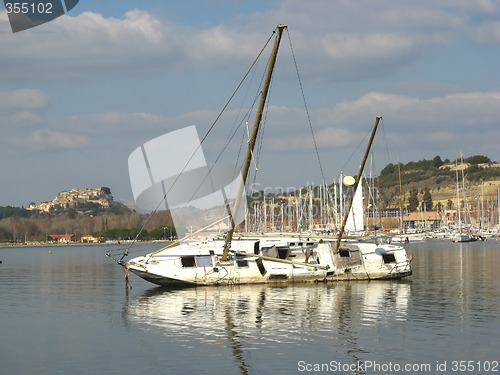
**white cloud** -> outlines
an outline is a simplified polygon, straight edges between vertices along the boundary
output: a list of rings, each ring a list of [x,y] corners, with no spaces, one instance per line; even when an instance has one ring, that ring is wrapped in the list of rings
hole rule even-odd
[[[163,40],[166,29],[166,25],[158,18],[147,12],[138,10],[131,10],[126,13],[122,19],[118,19],[113,17],[106,18],[98,13],[88,11],[74,17],[70,16],[62,17],[56,20],[54,27],[59,28],[72,35],[76,35],[88,40],[94,40],[100,39],[121,43],[126,40],[134,42],[146,42],[149,44],[159,45]]]
[[[16,141],[21,145],[35,148],[36,149],[48,150],[69,149],[78,149],[87,147],[90,142],[85,136],[54,131],[45,129],[32,132],[25,140],[19,139]]]
[[[407,37],[399,36],[392,34],[382,34],[376,33],[367,35],[337,34],[328,36],[323,39],[324,49],[328,56],[335,60],[340,60],[355,61],[364,60],[369,56],[373,59],[379,59],[383,57],[387,59],[414,49],[413,42]]]
[[[105,74],[124,72],[139,74],[146,72],[186,70],[193,66],[214,69],[234,65],[253,58],[268,34],[262,30],[267,27],[270,32],[275,25],[269,20],[285,20],[289,23],[299,61],[309,61],[309,74],[315,76],[318,72],[325,77],[377,77],[381,71],[388,75],[393,69],[413,63],[424,55],[424,51],[452,42],[456,35],[467,29],[476,30],[479,39],[492,38],[491,31],[498,29],[495,23],[474,24],[474,19],[468,16],[468,2],[457,3],[452,11],[440,2],[413,3],[410,7],[405,3],[361,1],[357,2],[329,1],[306,2],[300,1],[284,1],[275,9],[253,14],[232,24],[203,27],[189,27],[171,22],[145,11],[131,10],[120,18],[105,17],[98,13],[89,11],[75,16],[68,15],[35,29],[16,34],[15,38],[9,35],[0,38],[0,50],[10,52],[0,60],[0,77],[4,80],[59,80],[64,78],[99,77]],[[494,2],[483,1],[480,8],[495,10]],[[7,17],[1,17],[0,28],[7,27]],[[38,68],[25,70],[27,60]]]
[[[500,22],[496,21],[487,21],[480,25],[476,32],[476,40],[481,43],[494,44],[500,44]],[[498,48],[497,46],[492,48]]]
[[[494,91],[492,92],[473,92],[455,93],[427,99],[421,99],[414,97],[377,92],[370,92],[354,100],[340,103],[332,110],[335,118],[340,121],[351,118],[359,118],[359,113],[378,113],[382,115],[386,114],[397,119],[398,122],[411,123],[419,122],[425,127],[452,126],[455,130],[475,124],[480,124],[488,126],[495,126],[496,120],[500,115],[500,92]]]
[[[49,104],[48,95],[43,92],[43,91],[35,89],[18,89],[20,90],[9,91],[0,91],[0,112],[15,111],[38,110],[45,108]]]
[[[315,128],[315,135],[317,146],[324,150],[336,147],[356,147],[362,138],[367,134],[377,115],[383,116],[385,135],[393,146],[399,147],[403,145],[418,150],[422,142],[433,145],[438,150],[442,148],[442,142],[455,142],[467,134],[471,142],[476,142],[478,138],[483,137],[485,133],[481,134],[475,130],[478,126],[485,132],[498,133],[497,120],[500,116],[500,92],[476,92],[452,94],[423,100],[415,97],[378,92],[371,92],[353,100],[342,102],[332,108],[322,108],[315,110],[312,116],[316,119]],[[300,134],[276,134],[271,132],[270,150],[313,150],[314,144],[310,134],[305,127]]]
[[[377,115],[381,115],[387,124],[387,136],[402,140],[407,137],[438,141],[449,140],[462,134],[469,133],[478,125],[484,130],[497,131],[497,120],[500,116],[500,92],[469,92],[455,93],[426,99],[384,92],[373,91],[351,100],[345,100],[331,107],[309,109],[317,145],[321,149],[328,149],[334,147],[355,146],[366,133]],[[25,144],[40,148],[76,148],[87,147],[91,144],[108,145],[114,144],[116,137],[120,138],[122,146],[129,148],[170,131],[195,124],[202,138],[219,113],[205,110],[184,113],[178,116],[168,116],[145,112],[107,112],[46,119],[20,112],[12,122],[19,126],[25,122],[29,124],[35,122],[45,130],[36,130],[25,136]],[[270,106],[266,119],[264,147],[277,151],[296,150],[312,150],[314,146],[304,109],[281,106]],[[220,150],[227,137],[231,123],[224,122],[216,127],[207,141],[206,148],[212,150]],[[227,116],[234,119],[237,110],[229,110]],[[242,129],[237,135],[239,141]]]
[[[319,131],[315,134],[316,146],[320,149],[326,149],[351,145],[353,144],[358,135],[346,129],[330,127]],[[269,143],[269,148],[272,150],[289,152],[293,150],[295,151],[306,150],[314,150],[314,141],[310,133],[306,133],[295,136],[291,136],[286,134],[279,137],[275,136],[265,144]]]

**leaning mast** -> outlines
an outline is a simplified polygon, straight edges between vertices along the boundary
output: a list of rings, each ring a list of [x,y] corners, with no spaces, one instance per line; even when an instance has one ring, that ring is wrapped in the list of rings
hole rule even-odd
[[[353,191],[355,192],[361,180],[362,174],[370,151],[374,138],[376,132],[380,121],[382,117],[381,116],[377,116],[364,156],[364,157],[360,166],[358,174],[355,179],[355,182],[353,186]],[[344,233],[349,213],[352,207],[354,195],[350,199],[347,209],[345,210],[341,228],[339,232],[334,253],[334,255],[338,253],[342,237]],[[342,184],[342,180],[338,183]]]
[[[230,221],[230,227],[226,236],[226,240],[224,246],[222,258],[223,261],[227,260],[228,255],[231,244],[234,231],[236,225],[234,221],[246,182],[258,132],[260,125],[265,104],[272,76],[273,71],[277,56],[280,42],[283,31],[288,26],[285,24],[277,24],[277,33],[272,51],[270,57],[265,77],[257,110],[253,126],[251,135],[250,135],[248,148],[242,170],[242,179],[234,205],[234,213],[229,212],[231,218]]]

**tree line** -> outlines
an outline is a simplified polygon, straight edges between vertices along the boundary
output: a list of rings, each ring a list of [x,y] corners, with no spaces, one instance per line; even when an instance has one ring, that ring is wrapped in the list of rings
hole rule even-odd
[[[45,242],[49,239],[51,234],[74,234],[77,239],[82,236],[91,235],[104,241],[111,240],[115,241],[132,239],[145,240],[159,240],[177,236],[169,213],[165,211],[158,212],[154,215],[140,214],[124,206],[119,208],[115,207],[101,211],[96,215],[90,213],[84,214],[76,212],[71,209],[55,213],[32,212],[23,208],[7,207],[0,207],[0,242],[9,243],[38,242]]]

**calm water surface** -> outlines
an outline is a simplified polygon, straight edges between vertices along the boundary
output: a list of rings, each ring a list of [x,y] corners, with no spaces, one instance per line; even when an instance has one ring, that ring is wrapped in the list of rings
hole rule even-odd
[[[122,268],[104,256],[114,245],[0,248],[0,374],[216,374],[280,374],[303,373],[366,374],[411,374],[426,373],[471,374],[500,373],[500,242],[490,241],[456,245],[445,241],[428,241],[422,244],[411,244],[414,274],[409,280],[393,282],[344,282],[332,285],[260,286],[205,288],[171,291],[157,287],[131,275],[131,289],[126,288]]]

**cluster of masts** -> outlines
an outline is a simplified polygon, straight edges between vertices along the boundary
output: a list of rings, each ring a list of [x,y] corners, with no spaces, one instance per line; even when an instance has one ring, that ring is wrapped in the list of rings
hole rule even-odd
[[[315,187],[310,186],[286,195],[277,194],[263,197],[259,200],[250,201],[245,218],[245,232],[287,232],[320,231],[324,233],[336,233],[342,224],[342,220],[347,204],[347,199],[353,192],[345,193],[346,186],[341,183],[341,177],[338,184],[335,180],[330,186],[325,183]],[[357,217],[354,223],[358,223],[356,230],[360,231],[364,229],[363,220],[363,212],[361,217]],[[346,228],[351,231],[355,228]]]

